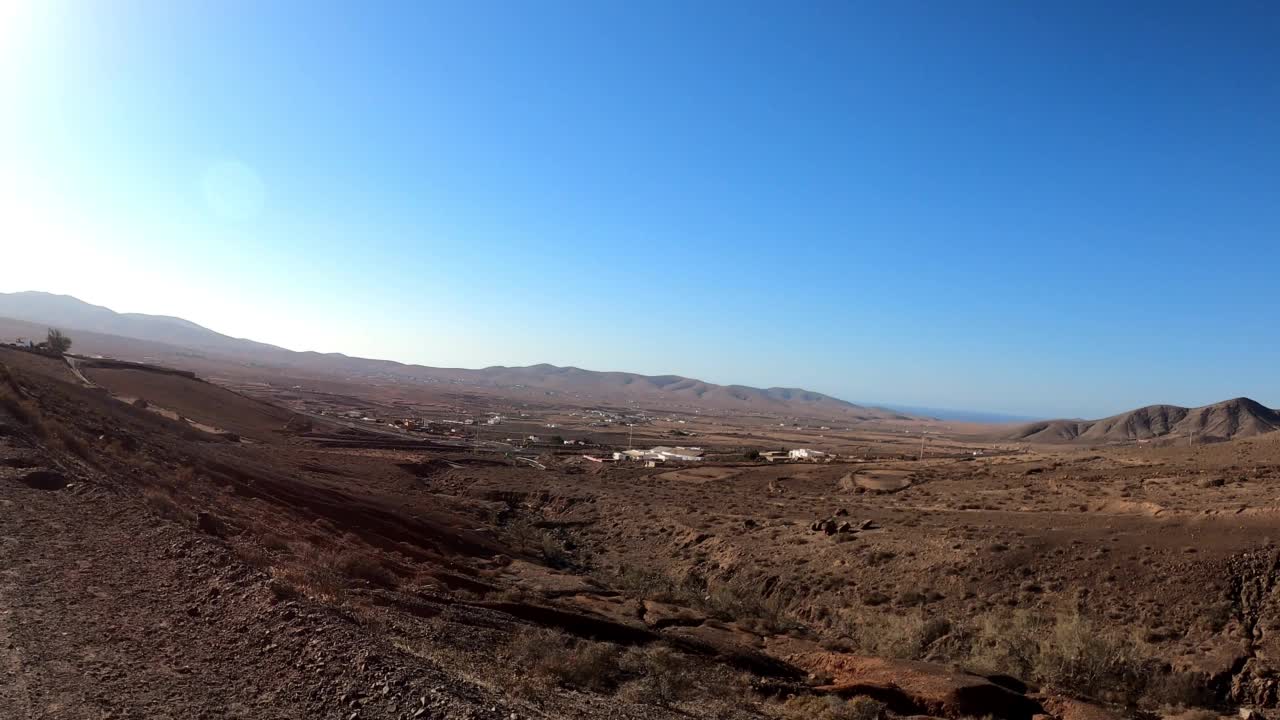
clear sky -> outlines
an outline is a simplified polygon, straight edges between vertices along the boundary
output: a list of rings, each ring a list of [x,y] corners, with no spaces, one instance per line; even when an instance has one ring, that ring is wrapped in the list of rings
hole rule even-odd
[[[76,2],[0,0],[0,291],[36,289],[67,293],[117,310],[179,315],[220,331],[280,345],[449,366],[548,363],[693,376],[720,383],[802,386],[854,400],[1091,417],[1154,402],[1201,404],[1244,394],[1280,406],[1280,293],[1280,5],[1270,2],[552,2]]]

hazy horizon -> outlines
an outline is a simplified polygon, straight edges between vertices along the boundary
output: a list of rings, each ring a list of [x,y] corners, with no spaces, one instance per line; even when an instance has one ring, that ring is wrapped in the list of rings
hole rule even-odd
[[[267,338],[241,337],[236,339],[245,340],[272,345],[291,352],[334,354],[371,360],[396,362],[401,364],[453,369],[470,369],[479,370],[496,367],[526,367],[540,365],[575,368],[589,371],[630,373],[651,376],[681,376],[725,386],[735,385],[762,388],[786,388],[822,392],[843,401],[866,407],[876,407],[919,416],[930,416],[942,421],[949,420],[960,422],[993,423],[1032,422],[1041,420],[1062,419],[1092,420],[1121,413],[1135,408],[1129,407],[1112,410],[1090,417],[1045,414],[1021,414],[992,409],[926,406],[901,403],[891,399],[883,401],[844,397],[814,388],[786,384],[754,385],[714,377],[696,377],[677,371],[641,371],[624,368],[588,367],[572,363],[562,364],[539,362],[520,365],[497,363],[481,366],[444,366],[428,362],[409,361],[393,357],[365,357],[339,351],[322,351],[313,349],[283,347]],[[141,313],[130,311],[121,311],[68,294],[29,289],[17,291],[0,291],[0,293],[35,293],[68,298],[120,314],[141,314],[190,321],[167,313]],[[69,330],[74,341],[74,330],[71,325],[59,329]],[[217,333],[217,328],[203,327]],[[1152,401],[1149,405],[1162,403]]]
[[[749,14],[736,4],[389,4],[365,13],[233,2],[210,5],[14,3],[0,10],[0,138],[0,230],[8,239],[0,291],[50,290],[124,312],[176,315],[220,332],[293,348],[458,368],[545,363],[650,374],[674,373],[723,384],[801,387],[855,402],[1045,417],[1099,417],[1160,401],[1195,407],[1245,394],[1274,407],[1280,345],[1262,321],[1278,309],[1269,272],[1280,260],[1280,145],[1276,139],[1279,10],[1266,5],[1165,4],[1157,14],[1097,2],[966,8],[941,4],[758,5]]]

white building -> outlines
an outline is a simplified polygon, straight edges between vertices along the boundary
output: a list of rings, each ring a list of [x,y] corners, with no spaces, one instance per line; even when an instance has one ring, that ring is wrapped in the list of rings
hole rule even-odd
[[[826,456],[825,452],[805,448],[791,449],[788,454],[788,458],[795,460],[803,460],[818,459]]]
[[[702,460],[703,452],[701,448],[691,447],[674,447],[660,446],[652,449],[650,452],[658,456],[652,459],[681,461],[686,462],[694,462]]]
[[[630,460],[652,462],[664,462],[668,461],[687,462],[697,462],[703,459],[703,449],[695,447],[679,447],[659,446],[648,450],[630,450],[613,453],[613,459],[618,460]]]

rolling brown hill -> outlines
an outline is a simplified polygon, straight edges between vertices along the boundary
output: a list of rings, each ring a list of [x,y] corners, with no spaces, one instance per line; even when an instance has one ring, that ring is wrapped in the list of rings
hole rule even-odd
[[[1194,437],[1195,442],[1218,442],[1266,434],[1280,429],[1280,413],[1248,398],[1242,397],[1196,408],[1167,405],[1152,405],[1098,420],[1059,420],[1043,421],[1021,425],[1003,439],[1040,443],[1073,443],[1097,445],[1151,440]]]
[[[206,376],[234,374],[262,379],[274,375],[294,378],[323,377],[366,382],[435,385],[441,389],[578,405],[611,404],[662,410],[751,412],[848,420],[905,419],[903,414],[879,408],[860,406],[820,393],[797,388],[757,388],[740,385],[720,385],[677,375],[650,376],[625,372],[605,372],[542,364],[524,367],[493,366],[481,369],[441,368],[349,356],[338,353],[298,352],[259,342],[230,337],[179,318],[139,314],[121,314],[68,296],[37,292],[0,293],[0,341],[42,337],[47,327],[55,326],[73,333],[74,351],[133,360],[152,361],[194,371]]]

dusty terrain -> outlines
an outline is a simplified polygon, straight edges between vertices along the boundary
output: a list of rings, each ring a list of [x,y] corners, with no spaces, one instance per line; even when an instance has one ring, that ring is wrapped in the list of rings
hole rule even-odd
[[[222,379],[221,384],[147,367],[72,365],[60,358],[0,348],[0,717],[412,718],[417,717],[875,717],[891,715],[1107,717],[1277,706],[1276,518],[1280,508],[1280,433],[1194,447],[1110,444],[1095,448],[984,441],[981,428],[900,420],[848,426],[784,415],[691,414],[429,392],[388,383]],[[653,467],[595,462],[617,448],[699,445],[706,461]],[[767,462],[750,452],[809,446],[838,455],[819,462]],[[407,416],[440,424],[411,431],[389,423]]]

